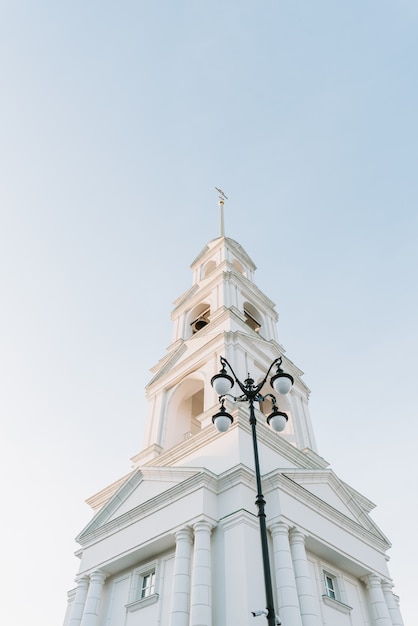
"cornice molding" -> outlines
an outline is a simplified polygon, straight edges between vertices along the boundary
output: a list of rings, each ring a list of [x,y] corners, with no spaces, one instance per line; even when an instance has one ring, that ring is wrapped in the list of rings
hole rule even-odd
[[[240,464],[230,469],[229,469],[218,476],[218,493],[222,493],[232,487],[239,485],[243,485],[252,489],[254,488],[255,480],[255,472],[243,464]]]
[[[194,295],[194,293],[198,291],[199,288],[197,284],[195,284],[180,296],[173,302],[174,306],[174,308],[172,311],[171,318],[174,314],[177,309],[187,300]]]
[[[320,513],[324,517],[333,523],[336,524],[360,540],[366,543],[383,554],[391,547],[391,544],[370,518],[367,518],[367,526],[362,525],[366,522],[366,517],[362,517],[362,523],[355,521],[296,482],[291,478],[292,470],[276,470],[263,477],[263,482],[265,495],[273,492],[277,489],[282,490],[293,497],[316,513]],[[313,535],[309,528],[301,530],[324,544],[324,538]],[[346,506],[351,509],[353,505],[351,499],[349,503],[345,502]]]
[[[85,502],[96,512],[100,510],[110,499],[127,481],[133,474],[135,470],[132,470],[131,472],[125,475],[116,481],[100,491],[93,495],[88,498]]]
[[[280,435],[276,434],[272,435],[272,431],[267,428],[260,428],[257,432],[258,440],[288,460],[290,466],[294,465],[304,469],[322,469],[329,464],[311,451],[307,454],[291,444]],[[148,466],[163,466],[177,465],[186,459],[191,454],[224,436],[210,424],[188,439],[171,448],[146,464]],[[251,427],[249,423],[247,411],[242,405],[237,404],[230,410],[235,422],[230,426],[230,431],[240,427],[251,437]],[[212,416],[219,406],[215,405],[204,413],[202,421]]]
[[[241,286],[242,290],[251,292],[252,296],[256,302],[261,301],[265,308],[272,314],[276,322],[278,319],[278,314],[275,310],[276,304],[252,281],[242,274],[234,272],[230,270],[225,270],[223,275],[224,282],[234,282]]]
[[[170,503],[180,500],[194,491],[203,487],[217,494],[217,479],[216,475],[203,468],[186,468],[186,473],[194,473],[170,488],[144,502],[110,521],[106,521],[115,511],[120,504],[116,506],[112,502],[108,510],[102,509],[75,539],[85,548],[94,543],[107,537],[141,519],[164,508]],[[184,473],[184,468],[177,468],[180,474]],[[135,471],[142,476],[142,473],[139,469]],[[115,493],[114,498],[119,496]]]
[[[230,530],[234,528],[239,525],[245,524],[253,528],[258,528],[259,524],[257,520],[257,516],[245,509],[240,509],[225,516],[219,520],[219,523],[225,531]]]
[[[320,474],[316,472],[309,472],[305,470],[296,469],[286,473],[290,476],[291,472],[295,480],[299,479],[301,482],[310,483],[316,483],[318,478],[329,484],[334,490],[337,495],[344,494],[344,501],[352,503],[361,515],[364,515],[364,512],[369,513],[376,505],[364,496],[353,489],[338,477],[332,469],[328,468]]]
[[[241,256],[254,272],[257,268],[253,261],[241,245],[233,239],[226,237],[220,237],[212,240],[206,245],[193,261],[190,266],[192,270],[204,257],[210,253],[212,255],[215,251],[223,246],[231,249],[237,256]]]
[[[159,378],[164,375],[168,371],[170,371],[173,366],[184,353],[188,349],[183,340],[178,340],[180,341],[175,343],[176,347],[174,351],[170,352],[158,362],[159,363],[150,370],[155,373],[155,374],[145,388],[147,393],[149,387]]]

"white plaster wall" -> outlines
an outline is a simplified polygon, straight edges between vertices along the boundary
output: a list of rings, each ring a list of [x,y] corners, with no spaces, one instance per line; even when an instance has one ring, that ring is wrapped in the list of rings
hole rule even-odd
[[[241,463],[250,468],[254,468],[254,458],[251,435],[239,428],[232,428],[225,433],[218,435],[203,448],[198,447],[174,463],[174,465],[189,467],[204,467],[217,474],[221,473]],[[262,473],[267,473],[279,467],[296,468],[295,463],[264,444],[260,438],[259,444]],[[266,430],[265,436],[276,438],[281,436],[262,424],[257,428]],[[212,424],[208,428],[215,430]]]
[[[309,561],[311,576],[314,584],[317,601],[317,606],[322,622],[323,626],[375,626],[370,616],[368,592],[365,585],[362,580],[337,567],[335,563],[331,564],[310,553],[309,556]],[[338,603],[331,607],[323,601],[322,597],[325,593],[323,574],[324,570],[336,576],[337,577],[338,595],[339,600],[345,605],[352,608],[349,612],[344,612],[338,608]]]
[[[357,521],[356,517],[344,503],[335,491],[327,483],[317,483],[312,480],[308,482],[302,481],[302,486],[320,498],[351,519]]]
[[[168,481],[156,481],[144,480],[129,497],[114,513],[110,519],[114,519],[156,496],[160,494],[174,485],[175,481],[170,482]]]
[[[126,626],[153,626],[158,624],[158,613],[159,609],[158,602],[151,605],[143,607],[137,611],[133,612],[128,612],[126,619]],[[103,624],[103,626],[107,626],[107,624]],[[115,626],[119,626],[116,623]]]
[[[352,615],[353,619],[355,618],[357,626],[372,626],[368,609],[368,602],[367,591],[364,584],[360,581],[355,581],[345,575],[344,580],[344,584],[346,592],[347,604],[353,608]]]
[[[159,620],[158,624],[162,626],[169,624],[169,619],[171,603],[171,596],[173,580],[174,560],[174,553],[164,558],[161,565],[161,576],[159,581],[158,588],[160,607]]]
[[[106,609],[101,622],[107,626],[125,626],[127,617],[127,611],[125,606],[128,602],[131,579],[131,573],[126,573],[123,575],[111,579],[107,585],[107,602],[105,601]]]
[[[214,560],[220,569],[219,578],[214,580],[214,595],[216,599],[214,607],[213,626],[224,626],[247,625],[252,623],[251,611],[265,607],[265,598],[258,524],[255,520],[240,511],[228,518],[224,518],[217,530],[219,537],[217,545],[217,553]]]

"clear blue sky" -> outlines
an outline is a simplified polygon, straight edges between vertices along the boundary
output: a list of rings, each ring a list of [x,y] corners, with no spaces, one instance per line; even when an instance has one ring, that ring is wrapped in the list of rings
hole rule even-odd
[[[226,191],[225,232],[240,242],[257,264],[257,284],[278,304],[280,339],[312,390],[311,412],[320,451],[340,477],[378,504],[372,516],[393,543],[390,566],[407,626],[414,624],[417,551],[416,540],[417,428],[416,409],[417,299],[418,4],[411,0],[295,1],[121,1],[60,2],[4,0],[0,1],[0,274],[2,301],[0,309],[0,392],[3,513],[1,539],[3,590],[1,621],[10,625],[58,626],[63,620],[67,595],[77,571],[74,538],[91,516],[83,500],[130,470],[129,458],[141,449],[145,409],[144,388],[150,377],[149,368],[163,356],[171,340],[171,302],[192,285],[188,266],[207,241],[219,235],[216,184]]]

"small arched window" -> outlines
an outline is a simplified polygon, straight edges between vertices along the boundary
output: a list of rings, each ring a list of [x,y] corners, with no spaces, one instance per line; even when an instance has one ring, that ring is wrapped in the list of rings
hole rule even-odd
[[[245,271],[243,265],[236,259],[235,258],[232,264],[237,271],[242,274],[245,275]]]
[[[216,267],[216,262],[213,260],[211,260],[203,266],[201,275],[202,277],[202,279],[207,277]]]

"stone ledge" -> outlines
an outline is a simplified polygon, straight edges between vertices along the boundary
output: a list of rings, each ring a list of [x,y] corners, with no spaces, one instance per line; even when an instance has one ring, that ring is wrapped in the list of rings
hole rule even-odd
[[[322,595],[322,598],[325,604],[345,614],[349,614],[352,609],[353,608],[335,599],[331,598],[327,595]]]
[[[140,599],[134,602],[124,605],[128,612],[134,612],[145,607],[153,604],[157,602],[159,598],[159,594],[155,593],[145,598]]]

